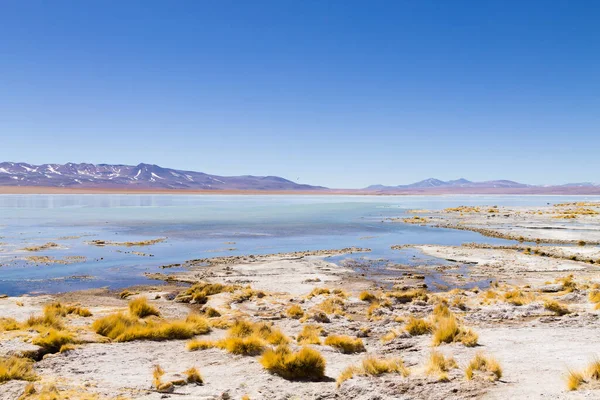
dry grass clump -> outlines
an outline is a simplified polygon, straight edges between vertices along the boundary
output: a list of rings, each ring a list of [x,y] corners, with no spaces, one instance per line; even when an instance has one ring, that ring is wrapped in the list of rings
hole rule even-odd
[[[203,385],[204,381],[201,375],[198,370],[194,367],[190,368],[184,372],[186,376],[186,382],[189,383],[194,383],[199,385]]]
[[[512,290],[504,293],[503,297],[506,302],[516,306],[521,306],[532,301],[531,296],[527,296],[523,291],[519,290]]]
[[[197,339],[190,341],[187,345],[187,349],[190,351],[204,350],[217,347],[217,343],[210,340]]]
[[[172,392],[174,388],[171,382],[162,383],[162,377],[165,373],[163,369],[159,365],[155,365],[153,369],[153,385],[157,391],[163,393],[167,393]]]
[[[388,300],[382,301],[376,300],[372,302],[371,303],[367,310],[366,314],[367,318],[372,319],[377,319],[378,317],[377,315],[376,317],[377,311],[381,308],[391,308],[392,306],[391,302]]]
[[[313,344],[321,344],[320,336],[322,332],[322,328],[318,325],[314,325],[308,324],[310,325],[304,325],[301,333],[297,337],[297,342],[302,345]]]
[[[2,317],[1,319],[0,317],[0,332],[18,330],[22,328],[21,324],[15,320],[16,319],[6,317]]]
[[[233,325],[233,321],[230,319],[222,317],[218,317],[210,320],[210,326],[217,329],[228,329]]]
[[[365,301],[370,303],[376,300],[377,300],[377,296],[372,293],[368,291],[363,291],[359,294],[359,298],[361,301]]]
[[[217,310],[211,307],[206,307],[203,311],[204,315],[209,318],[221,317],[221,313]]]
[[[310,299],[311,298],[320,295],[327,295],[331,294],[331,293],[330,289],[326,288],[314,288],[309,294],[307,297]]]
[[[406,331],[413,336],[423,335],[429,333],[434,329],[431,323],[424,319],[418,318],[411,316],[405,326]]]
[[[36,379],[36,376],[33,369],[33,364],[32,360],[28,359],[11,356],[12,357],[0,358],[0,383],[12,380],[19,380],[32,381]]]
[[[207,321],[201,322],[202,317],[192,315],[185,321],[144,320],[121,313],[112,314],[97,320],[92,325],[92,329],[97,333],[118,342],[124,342],[136,340],[149,340],[156,341],[180,339],[188,339],[196,335],[207,333],[210,329]]]
[[[583,374],[579,372],[571,370],[568,370],[566,379],[567,381],[567,386],[568,390],[573,391],[578,389],[581,384],[585,382],[585,380]]]
[[[193,326],[193,331],[197,334],[205,334],[210,332],[211,328],[208,322],[204,317],[197,314],[191,313],[186,318],[185,322]]]
[[[600,360],[596,358],[589,365],[584,372],[580,372],[569,369],[566,376],[567,388],[571,391],[577,390],[583,383],[587,382],[586,377],[592,381],[600,381]]]
[[[473,347],[477,345],[478,341],[478,335],[471,330],[460,325],[456,317],[452,314],[448,316],[437,317],[436,325],[433,331],[433,345],[437,346],[443,343],[459,342],[468,347]]]
[[[59,302],[54,302],[49,304],[44,307],[44,314],[53,314],[57,316],[64,317],[68,315],[78,315],[82,317],[88,317],[93,315],[88,309],[79,306],[71,305],[63,305]]]
[[[261,298],[265,296],[265,292],[261,291],[256,291],[250,288],[246,288],[238,292],[236,292],[232,298],[232,302],[235,303],[241,303],[251,299],[253,297]]]
[[[596,310],[600,309],[600,290],[594,290],[589,292],[589,298],[590,302],[594,303],[595,305],[594,309]]]
[[[364,345],[363,341],[359,338],[353,338],[349,336],[343,335],[331,335],[326,338],[324,344],[333,347],[341,351],[342,353],[347,354],[357,353],[366,351]]]
[[[374,356],[369,356],[364,358],[361,364],[357,366],[351,366],[345,369],[340,375],[337,380],[337,385],[338,387],[345,381],[352,378],[355,375],[368,376],[366,375],[375,376],[380,376],[389,373],[398,373],[405,377],[406,377],[410,374],[410,370],[404,366],[403,360],[400,358],[378,358]]]
[[[254,336],[247,337],[229,337],[221,340],[216,343],[218,347],[227,351],[233,354],[244,355],[248,355],[252,356],[261,354],[264,350],[266,346],[266,342],[263,340]]]
[[[64,345],[67,345],[75,342],[74,336],[70,333],[66,331],[62,330],[57,330],[53,328],[49,328],[44,332],[43,332],[37,337],[32,340],[32,344],[42,347],[45,353],[55,353],[59,352]]]
[[[332,314],[343,315],[345,308],[345,303],[341,298],[337,297],[331,297],[326,299],[315,307],[327,314]]]
[[[469,363],[465,371],[465,375],[467,380],[471,380],[476,376],[475,373],[478,372],[491,381],[495,381],[499,380],[502,376],[502,370],[498,362],[494,358],[485,356],[481,353],[477,353],[473,359]]]
[[[286,345],[282,345],[273,350],[267,350],[260,359],[260,363],[270,372],[289,380],[319,380],[323,378],[325,374],[326,361],[317,350],[312,349],[308,347],[304,347],[300,350],[296,352],[292,352]]]
[[[137,293],[132,292],[128,290],[122,290],[124,291],[120,292],[119,296],[121,299],[125,299],[133,295],[137,294]]]
[[[565,291],[567,292],[571,292],[576,289],[577,289],[577,285],[572,274],[571,274],[564,277],[558,278],[555,281],[555,283],[561,283],[563,286]]]
[[[571,311],[569,310],[567,306],[563,305],[558,302],[557,301],[548,299],[544,303],[544,308],[554,313],[559,316],[565,315],[570,313]]]
[[[288,317],[295,319],[299,319],[303,317],[304,316],[304,312],[302,308],[298,305],[293,305],[288,308],[287,312]]]
[[[204,304],[208,301],[208,297],[212,295],[224,292],[232,292],[238,287],[230,285],[225,285],[218,283],[199,282],[193,285],[193,286],[178,294],[175,300],[178,302]]]
[[[160,312],[154,306],[150,305],[145,297],[141,297],[130,301],[129,306],[129,311],[131,315],[136,316],[140,318],[144,318],[150,316],[160,316]]]
[[[48,328],[63,329],[63,324],[60,315],[56,314],[52,311],[48,311],[39,316],[35,316],[33,315],[28,318],[25,323],[25,326],[38,330]]]
[[[254,337],[265,341],[271,344],[276,345],[287,344],[289,340],[279,329],[268,323],[262,322],[253,323],[246,320],[236,320],[228,332],[228,336],[232,338],[241,338]]]
[[[248,355],[257,355],[262,353],[268,344],[277,345],[286,345],[290,340],[278,329],[271,324],[263,322],[254,323],[246,320],[237,320],[230,327],[226,338],[215,342],[206,340],[194,340],[188,343],[187,347],[189,351],[202,350],[217,347],[225,350],[233,354]]]
[[[446,358],[442,353],[436,351],[432,351],[429,358],[428,362],[426,366],[426,374],[431,375],[436,375],[439,381],[448,381],[448,377],[447,373],[451,370],[458,367],[456,361],[451,357]]]
[[[600,360],[597,358],[595,358],[588,367],[588,374],[590,378],[597,381],[600,380]]]
[[[411,302],[414,300],[418,300],[427,301],[429,297],[428,296],[426,291],[422,289],[410,289],[412,290],[396,291],[387,294],[388,297],[394,299],[398,303],[406,303]]]

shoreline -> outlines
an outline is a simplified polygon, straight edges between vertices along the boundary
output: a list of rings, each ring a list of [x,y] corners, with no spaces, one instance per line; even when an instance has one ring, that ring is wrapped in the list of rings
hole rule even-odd
[[[541,188],[537,190],[529,188],[508,190],[500,188],[496,189],[474,190],[470,188],[457,188],[452,190],[444,189],[432,189],[402,190],[386,192],[368,191],[360,189],[334,189],[312,190],[247,190],[243,189],[225,190],[170,189],[148,188],[66,188],[39,186],[0,186],[0,195],[59,195],[82,194],[97,195],[101,194],[136,195],[273,195],[281,195],[294,196],[298,195],[339,196],[461,196],[469,195],[476,196],[488,196],[492,195],[503,196],[600,196],[600,188],[577,188],[577,192],[571,192],[566,188]]]
[[[406,223],[430,224],[432,229],[441,229],[439,222],[455,222],[468,229],[489,229],[500,234],[522,235],[528,242],[502,245],[474,243],[460,245],[404,244],[391,246],[393,250],[413,249],[441,261],[430,263],[418,258],[411,264],[365,262],[333,264],[327,256],[365,252],[368,248],[348,248],[258,255],[224,256],[189,260],[178,265],[167,265],[151,278],[155,282],[121,289],[99,288],[45,295],[0,298],[4,329],[0,329],[0,357],[16,357],[25,361],[37,379],[32,384],[38,393],[50,391],[97,400],[121,398],[152,400],[169,397],[218,399],[229,398],[270,399],[274,398],[371,399],[391,400],[402,396],[427,400],[475,398],[595,398],[600,388],[600,379],[586,375],[573,392],[559,379],[570,371],[585,374],[597,347],[595,339],[600,332],[600,249],[588,244],[600,237],[600,203],[585,202],[525,207],[459,207],[435,211],[423,210]],[[322,363],[322,373],[315,378],[299,379],[269,367],[265,360],[277,349],[290,354],[311,351]],[[31,390],[26,382],[15,378],[3,384],[0,399],[14,399]],[[364,360],[397,367],[378,373],[369,373]],[[198,368],[203,384],[184,379],[189,368]],[[562,241],[586,239],[587,243],[566,247]],[[430,277],[441,276],[448,286],[439,288]],[[148,311],[144,316],[137,313],[135,305],[144,304]],[[55,346],[47,337],[66,341]],[[532,374],[531,365],[541,366]]]

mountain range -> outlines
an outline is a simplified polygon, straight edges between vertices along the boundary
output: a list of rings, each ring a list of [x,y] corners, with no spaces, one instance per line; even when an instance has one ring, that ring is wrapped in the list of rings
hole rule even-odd
[[[366,190],[391,190],[417,188],[522,188],[531,187],[534,185],[529,185],[507,180],[496,180],[480,182],[475,182],[462,178],[456,180],[444,181],[434,178],[430,178],[418,182],[406,185],[389,186],[379,185],[372,185],[366,188]]]
[[[476,182],[462,178],[455,180],[444,181],[434,178],[431,178],[410,184],[393,186],[379,185],[372,185],[362,190],[368,192],[372,192],[380,194],[449,194],[455,193],[470,194],[600,194],[600,184],[588,182],[578,183],[570,183],[562,185],[533,185],[521,183],[509,180],[495,180]]]
[[[224,176],[212,175],[200,172],[179,170],[161,167],[154,164],[120,165],[77,163],[33,165],[26,163],[1,162],[0,167],[0,186],[26,186],[72,188],[121,189],[129,188],[136,189],[180,189],[203,190],[262,190],[266,191],[295,190],[321,190],[326,188],[296,183],[278,176]]]
[[[530,185],[508,180],[494,180],[479,182],[474,182],[463,178],[447,181],[431,178],[410,184],[392,186],[380,185],[372,185],[362,189],[330,189],[320,186],[301,184],[276,176],[219,176],[201,172],[164,168],[154,164],[122,165],[79,163],[53,164],[34,165],[22,162],[0,162],[0,187],[21,187],[122,190],[174,190],[245,191],[294,191],[357,194],[495,194],[600,194],[600,184],[587,182],[550,186]]]

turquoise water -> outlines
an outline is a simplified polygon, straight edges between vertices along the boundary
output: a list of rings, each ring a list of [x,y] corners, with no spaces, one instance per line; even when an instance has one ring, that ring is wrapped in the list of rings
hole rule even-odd
[[[147,282],[143,272],[158,271],[161,265],[182,262],[189,259],[242,254],[264,254],[302,250],[333,249],[352,246],[372,248],[373,252],[352,257],[382,258],[404,264],[415,254],[405,251],[392,251],[389,246],[397,244],[457,244],[483,240],[479,233],[431,228],[398,223],[382,222],[385,218],[405,216],[409,209],[439,209],[461,205],[542,205],[568,201],[600,200],[600,197],[564,196],[238,196],[213,195],[0,195],[0,293],[11,294],[55,292],[105,286],[116,288]],[[135,241],[167,237],[166,242],[144,247],[97,247],[85,244],[89,240]],[[68,256],[85,256],[87,260],[66,265],[54,264],[37,266],[25,261],[24,257],[32,255],[60,258]],[[62,248],[31,253],[19,250],[27,246],[43,244],[50,241],[58,243]],[[503,242],[498,239],[485,238],[485,242]],[[153,257],[136,255],[130,251],[142,252]]]

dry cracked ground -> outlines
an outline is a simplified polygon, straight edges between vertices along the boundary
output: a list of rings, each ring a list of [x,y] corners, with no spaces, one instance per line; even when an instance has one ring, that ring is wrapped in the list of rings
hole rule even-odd
[[[453,399],[476,398],[501,399],[550,399],[600,398],[599,326],[600,284],[599,270],[600,206],[589,202],[534,208],[462,207],[440,211],[420,210],[401,222],[477,231],[486,236],[510,239],[503,244],[465,244],[461,246],[398,246],[396,251],[416,250],[441,262],[407,266],[390,265],[385,273],[365,274],[368,263],[357,269],[330,264],[324,254],[290,254],[214,259],[185,263],[186,272],[160,274],[153,277],[166,281],[153,287],[134,287],[119,293],[101,289],[50,296],[7,297],[0,299],[0,399]],[[427,285],[430,276],[444,276],[451,286]],[[488,282],[475,288],[469,282]],[[366,249],[346,249],[342,252],[362,251]]]

